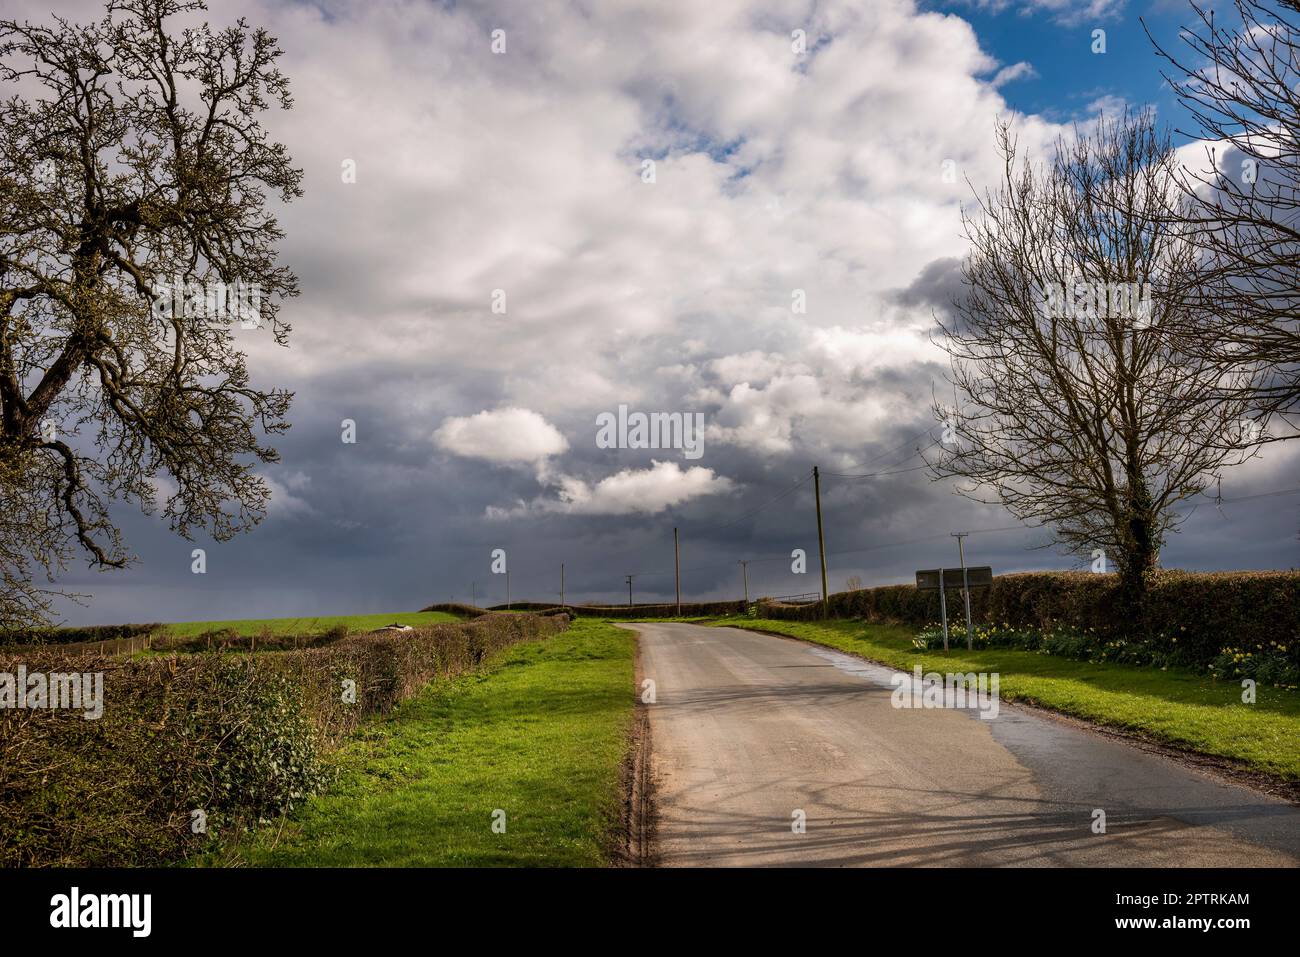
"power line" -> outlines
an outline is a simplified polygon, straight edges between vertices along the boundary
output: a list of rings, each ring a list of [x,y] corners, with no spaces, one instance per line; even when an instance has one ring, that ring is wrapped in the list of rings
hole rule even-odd
[[[731,527],[757,515],[771,505],[790,495],[812,479],[811,473],[805,477],[799,480],[789,487],[750,511],[733,520],[720,524],[705,526],[691,530],[705,533],[713,531],[719,531]]]
[[[826,476],[850,480],[874,478],[878,477],[902,474],[922,470],[930,467],[927,463],[922,465],[909,467],[901,469],[868,473],[853,474],[833,473],[822,473]]]
[[[901,450],[910,446],[920,438],[931,435],[933,427],[931,426],[924,431],[910,438],[900,445],[888,451],[882,453],[864,462],[844,467],[848,469],[864,468],[877,462],[884,458],[888,457]]]
[[[846,479],[862,479],[901,474],[925,469],[930,467],[928,463],[906,468],[865,473],[842,473],[824,472],[823,475]],[[898,465],[908,460],[914,455],[919,455],[939,444],[941,440],[936,439],[924,448],[916,451],[893,465]]]
[[[1300,493],[1300,487],[1294,487],[1283,489],[1243,496],[1236,498],[1217,498],[1218,504],[1232,504],[1259,499],[1275,497],[1292,494]],[[1200,494],[1208,497],[1210,493],[1202,492]]]

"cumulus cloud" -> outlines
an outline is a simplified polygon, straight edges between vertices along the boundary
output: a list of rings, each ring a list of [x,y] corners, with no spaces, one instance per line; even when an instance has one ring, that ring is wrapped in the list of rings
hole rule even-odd
[[[569,445],[561,433],[541,415],[528,409],[509,407],[495,410],[485,410],[471,416],[448,418],[435,433],[434,440],[439,447],[456,455],[499,463],[520,463],[539,464],[549,457],[562,453]]]
[[[554,512],[576,515],[602,515],[655,514],[697,498],[731,491],[735,485],[730,479],[716,475],[712,469],[698,466],[683,469],[678,463],[654,460],[648,469],[627,468],[591,484],[572,476],[562,476],[557,480],[558,490],[556,497],[539,499],[530,504],[521,504],[512,509],[489,507],[487,513],[490,518],[503,519],[533,511]]]

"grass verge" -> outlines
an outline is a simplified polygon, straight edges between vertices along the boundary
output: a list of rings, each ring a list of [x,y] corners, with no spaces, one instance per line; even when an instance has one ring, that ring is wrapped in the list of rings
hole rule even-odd
[[[1035,652],[998,648],[971,651],[955,646],[949,651],[918,652],[911,643],[915,628],[844,620],[812,623],[748,618],[715,619],[714,624],[771,632],[811,641],[908,671],[919,663],[926,671],[999,673],[1001,698],[1022,701],[1203,754],[1243,762],[1252,769],[1291,782],[1300,781],[1300,694],[1259,685],[1256,704],[1243,704],[1240,684],[1176,669],[1138,668],[1110,663],[1073,660]]]
[[[634,637],[604,622],[586,619],[550,639],[517,645],[500,654],[482,673],[432,685],[388,716],[369,723],[333,757],[339,778],[329,792],[311,799],[291,819],[259,831],[250,843],[227,854],[255,866],[600,866],[607,863],[620,826],[619,776],[634,711]],[[505,833],[493,832],[493,814],[498,809],[505,811]]]

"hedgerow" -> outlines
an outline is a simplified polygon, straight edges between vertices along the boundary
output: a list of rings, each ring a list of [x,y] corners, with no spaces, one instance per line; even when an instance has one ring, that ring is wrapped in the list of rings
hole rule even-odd
[[[72,644],[76,643],[110,641],[132,638],[141,638],[157,633],[163,626],[158,623],[144,624],[130,624],[72,627],[48,627],[0,630],[0,645]]]
[[[1080,655],[1139,663],[1166,663],[1233,676],[1261,677],[1271,683],[1293,684],[1300,673],[1300,572],[1238,572],[1196,573],[1161,570],[1150,577],[1143,619],[1139,621],[1118,613],[1118,576],[1073,572],[1026,573],[997,576],[990,587],[972,590],[972,619],[980,625],[997,625],[1001,634],[1076,636],[1072,640],[1082,642]],[[829,595],[829,617],[928,626],[940,618],[939,594],[909,585],[893,585]],[[813,621],[821,616],[821,605],[793,606],[764,602],[759,611],[763,617]],[[947,591],[949,620],[964,628],[961,592]]]
[[[440,624],[407,632],[348,637],[325,646],[271,653],[213,652],[126,657],[66,654],[49,647],[0,654],[0,671],[104,673],[103,717],[88,721],[79,710],[0,708],[0,866],[148,866],[175,861],[288,810],[327,781],[323,757],[369,714],[385,713],[432,680],[470,672],[495,652],[519,641],[547,636],[567,627],[567,616],[486,615],[468,623]]]

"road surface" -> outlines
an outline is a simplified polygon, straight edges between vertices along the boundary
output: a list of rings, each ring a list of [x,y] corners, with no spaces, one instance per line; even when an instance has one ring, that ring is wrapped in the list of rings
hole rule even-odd
[[[993,721],[958,709],[908,710],[891,706],[893,670],[803,642],[739,630],[674,623],[637,623],[643,679],[653,679],[656,699],[649,712],[658,817],[658,863],[669,866],[1295,866],[1300,863],[1300,809],[1131,746],[1004,703]],[[1105,834],[1093,833],[1096,810],[1105,811]]]

